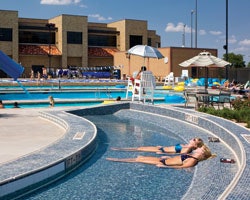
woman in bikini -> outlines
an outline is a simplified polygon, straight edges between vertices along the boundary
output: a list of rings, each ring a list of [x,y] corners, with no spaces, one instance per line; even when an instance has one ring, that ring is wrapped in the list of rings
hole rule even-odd
[[[167,157],[165,156],[161,157],[157,157],[139,156],[135,158],[121,158],[123,159],[115,158],[107,158],[107,160],[117,162],[122,162],[141,163],[148,164],[163,168],[186,168],[193,167],[200,161],[205,160],[209,158],[215,157],[216,156],[212,154],[209,148],[205,145],[201,147],[196,149],[192,155],[190,154],[184,154],[172,157]]]
[[[170,154],[180,153],[181,154],[190,153],[194,150],[200,147],[204,144],[202,139],[200,138],[194,138],[190,140],[188,144],[177,144],[174,146],[165,147],[161,146],[146,146],[131,148],[111,148],[112,150],[125,151],[133,151],[150,152],[154,152],[158,154],[165,154],[163,153]]]

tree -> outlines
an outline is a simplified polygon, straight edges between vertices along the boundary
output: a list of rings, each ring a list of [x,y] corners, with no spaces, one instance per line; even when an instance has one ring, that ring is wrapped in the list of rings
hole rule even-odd
[[[243,55],[239,54],[235,55],[237,54],[232,53],[228,53],[228,62],[232,63],[232,66],[236,68],[242,68],[246,66],[245,63],[245,61],[243,59]],[[223,57],[224,60],[226,60],[226,54],[224,54]]]

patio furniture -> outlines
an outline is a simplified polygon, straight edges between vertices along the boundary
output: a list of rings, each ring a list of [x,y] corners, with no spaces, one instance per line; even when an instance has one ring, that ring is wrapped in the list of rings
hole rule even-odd
[[[231,109],[231,92],[229,91],[223,91],[222,89],[218,95],[213,97],[211,100],[211,102],[213,106],[216,105],[218,106],[218,110],[219,109],[221,105],[224,109],[226,103],[228,103]]]
[[[133,88],[132,101],[136,100],[137,98],[139,101],[143,101],[145,103],[148,98],[153,104],[154,96],[154,92],[156,85],[155,81],[155,77],[153,75],[151,71],[145,71],[143,72],[142,72],[140,80],[139,79],[135,79],[134,85]]]
[[[174,85],[174,73],[172,72],[170,72],[169,75],[168,75],[165,77],[164,86],[172,84],[173,87]]]
[[[188,107],[188,104],[192,102],[191,100],[192,98],[195,99],[196,97],[196,92],[192,91],[184,90],[183,94],[185,99],[185,107]]]

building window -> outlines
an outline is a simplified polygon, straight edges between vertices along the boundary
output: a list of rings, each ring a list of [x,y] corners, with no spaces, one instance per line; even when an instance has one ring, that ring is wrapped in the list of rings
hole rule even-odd
[[[12,28],[0,28],[0,41],[12,41]]]
[[[151,46],[152,46],[152,38],[148,38],[148,45]]]
[[[134,35],[130,35],[130,48],[136,45],[142,45],[143,37],[142,36]]]
[[[19,42],[22,43],[39,44],[55,44],[55,32],[50,32],[52,33],[47,32],[43,32],[27,31],[19,31]],[[51,35],[51,43],[50,40],[50,33]]]
[[[67,43],[70,44],[82,44],[82,32],[67,32]]]
[[[88,36],[88,45],[91,46],[100,46],[105,47],[103,46],[110,47],[116,47],[117,42],[116,44],[117,39],[116,41],[116,36],[99,35],[92,35],[92,34]]]

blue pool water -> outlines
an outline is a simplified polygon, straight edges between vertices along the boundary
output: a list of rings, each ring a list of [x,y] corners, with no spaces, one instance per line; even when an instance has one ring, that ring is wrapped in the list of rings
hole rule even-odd
[[[96,199],[100,200],[113,199],[121,200],[134,199],[181,199],[188,189],[191,183],[194,172],[194,169],[186,170],[164,169],[157,168],[156,166],[150,165],[131,163],[119,163],[107,161],[106,158],[111,157],[123,158],[128,157],[135,157],[138,155],[156,155],[151,153],[133,152],[125,152],[111,151],[110,147],[130,147],[152,145],[173,145],[180,142],[184,142],[181,138],[169,129],[163,128],[150,123],[128,118],[123,115],[90,116],[84,116],[96,124],[98,132],[98,147],[95,154],[85,164],[69,175],[57,182],[47,187],[42,189],[31,195],[24,197],[23,199],[33,200],[48,199]]]
[[[103,103],[101,102],[72,102],[68,103],[66,102],[62,102],[58,103],[58,101],[55,105],[55,107],[64,107],[81,106],[92,106],[97,105]],[[20,108],[48,108],[50,106],[48,102],[46,103],[20,103],[18,104]],[[13,108],[13,104],[5,104],[4,107],[7,108]]]
[[[123,100],[126,96],[126,91],[107,90],[101,91],[103,90],[95,90],[91,91],[77,91],[79,92],[71,91],[66,91],[68,92],[62,91],[45,91],[41,92],[23,93],[25,92],[19,93],[15,92],[9,93],[0,93],[0,99],[3,100],[47,100],[49,96],[53,96],[55,100],[56,99],[116,99],[119,95]],[[155,91],[154,97],[157,98],[161,98],[167,102],[174,103],[183,103],[184,99],[182,95],[180,94],[171,94],[164,92],[159,91],[159,92]],[[131,99],[132,94],[133,93],[129,92],[129,96]]]
[[[107,91],[102,91],[82,92],[73,92],[75,91],[69,92],[60,92],[47,91],[43,92],[37,92],[26,94],[28,93],[1,93],[0,95],[0,99],[5,100],[47,100],[49,96],[53,96],[56,100],[56,98],[61,99],[87,99],[110,98],[115,98],[118,96],[122,96],[120,97],[125,98],[126,94],[125,92]]]

